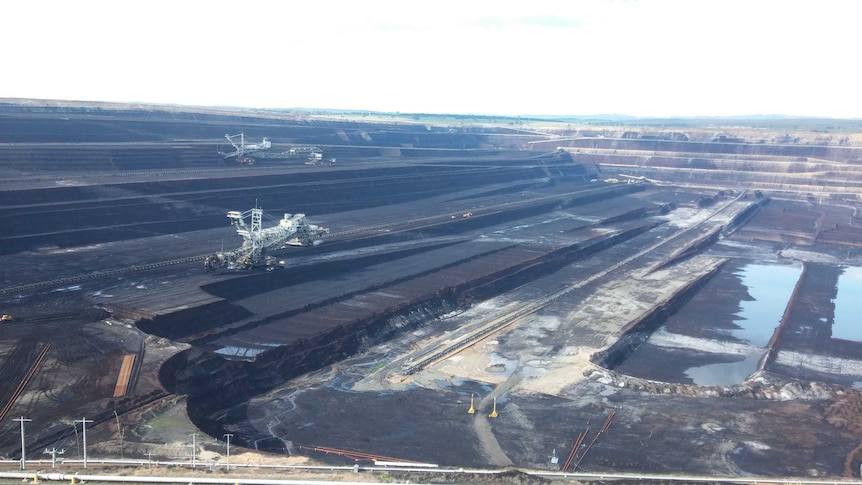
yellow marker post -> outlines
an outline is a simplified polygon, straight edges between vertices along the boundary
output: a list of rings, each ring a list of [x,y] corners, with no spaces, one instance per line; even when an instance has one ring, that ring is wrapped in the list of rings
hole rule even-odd
[[[473,414],[475,413],[474,402],[474,395],[475,394],[471,393],[471,402],[470,407],[467,412],[469,413],[467,414]]]
[[[498,413],[496,409],[496,396],[494,399],[493,409],[491,413],[489,413],[488,417],[490,418],[494,418],[498,417]]]

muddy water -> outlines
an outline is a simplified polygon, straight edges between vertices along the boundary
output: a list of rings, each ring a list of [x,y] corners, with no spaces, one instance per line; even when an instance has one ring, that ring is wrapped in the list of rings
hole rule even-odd
[[[844,269],[837,282],[837,296],[834,301],[835,307],[835,314],[831,337],[845,340],[862,341],[862,327],[859,323],[859,316],[862,312],[862,301],[859,297],[862,293],[862,267],[849,267]]]
[[[766,346],[779,323],[802,270],[801,265],[775,265],[751,264],[740,261],[726,266],[690,300],[680,308],[642,345],[635,350],[623,364],[617,367],[618,371],[639,377],[656,380],[703,385],[727,385],[740,383],[756,369]]]

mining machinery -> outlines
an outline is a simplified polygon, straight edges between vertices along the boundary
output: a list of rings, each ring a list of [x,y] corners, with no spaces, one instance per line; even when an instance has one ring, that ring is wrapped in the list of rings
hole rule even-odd
[[[661,183],[659,180],[651,179],[644,176],[637,176],[622,174],[617,174],[622,178],[626,179],[626,183],[651,183],[655,184],[657,183]]]
[[[272,143],[265,137],[261,140],[255,140],[241,133],[236,135],[225,134],[225,137],[232,147],[233,151],[223,149],[224,145],[218,149],[218,153],[226,159],[233,158],[240,164],[254,164],[255,159],[280,159],[284,160],[297,159],[305,159],[307,164],[313,165],[324,164],[323,157],[323,152],[321,148],[313,146],[294,145],[283,151],[271,151]],[[329,160],[329,165],[334,165],[335,158]]]
[[[243,132],[236,135],[225,134],[225,137],[234,150],[230,151],[218,150],[219,154],[226,158],[236,158],[238,163],[251,164],[255,161],[246,155],[252,153],[267,150],[271,147],[271,143],[265,136],[261,141],[256,142],[250,138],[251,143],[247,143]]]
[[[307,164],[323,164],[323,153],[321,148],[314,146],[307,146],[295,145],[286,150],[278,152],[268,151],[262,151],[255,154],[254,157],[262,159],[279,159],[286,160],[305,159]]]
[[[285,214],[278,224],[267,228],[263,228],[263,209],[254,208],[244,212],[234,211],[227,212],[227,216],[235,227],[237,232],[243,239],[243,244],[236,250],[211,254],[205,258],[204,264],[207,271],[213,271],[219,268],[238,269],[264,268],[268,270],[284,268],[284,261],[279,260],[271,253],[289,246],[306,246],[314,244],[324,234],[330,231],[326,228],[308,223],[305,214]]]

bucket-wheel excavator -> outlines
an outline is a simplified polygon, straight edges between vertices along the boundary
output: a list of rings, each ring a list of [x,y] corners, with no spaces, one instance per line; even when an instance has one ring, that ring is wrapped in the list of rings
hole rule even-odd
[[[247,269],[261,267],[270,270],[284,268],[284,261],[279,261],[272,253],[288,246],[306,246],[311,245],[329,231],[327,228],[308,223],[305,214],[292,214],[286,213],[276,226],[263,228],[263,209],[254,208],[244,212],[234,211],[227,212],[227,216],[235,227],[237,232],[243,239],[243,244],[235,250],[211,254],[205,258],[204,264],[207,271],[213,271],[222,267],[230,269]]]

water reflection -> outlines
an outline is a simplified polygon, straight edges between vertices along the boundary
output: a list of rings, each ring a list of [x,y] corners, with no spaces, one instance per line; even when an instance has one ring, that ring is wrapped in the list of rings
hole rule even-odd
[[[862,325],[860,325],[858,316],[862,313],[862,298],[858,298],[862,293],[862,268],[856,267],[849,267],[844,269],[838,280],[837,289],[837,296],[835,302],[834,322],[832,329],[832,337],[838,339],[862,341]]]
[[[802,271],[802,264],[786,265],[744,264],[728,265],[693,298],[672,317],[623,363],[618,367],[621,372],[649,379],[704,385],[729,385],[741,383],[755,371],[775,330],[778,326]]]
[[[756,369],[762,354],[758,353],[746,356],[743,360],[736,362],[711,364],[703,366],[689,368],[685,373],[695,384],[708,386],[721,385],[728,385],[740,383],[746,379]]]
[[[227,346],[216,349],[214,352],[222,356],[230,358],[238,358],[244,360],[253,360],[253,358],[264,351],[264,349],[239,347],[233,346]]]
[[[758,347],[765,348],[779,323],[794,288],[802,270],[801,266],[752,265],[745,266],[738,274],[753,300],[740,302],[740,309],[734,322],[739,328],[730,332],[734,338],[745,340]]]
[[[687,369],[685,375],[698,385],[726,385],[742,383],[756,369],[764,351],[780,322],[782,316],[802,271],[802,266],[784,266],[749,264],[736,273],[752,299],[741,301],[734,323],[738,328],[728,332],[733,338],[747,341],[759,349],[736,362],[711,364]]]

